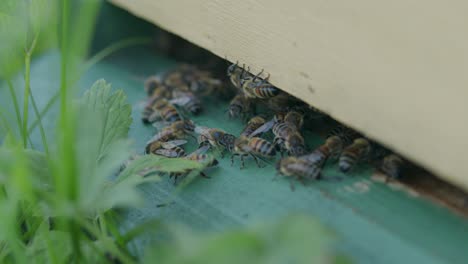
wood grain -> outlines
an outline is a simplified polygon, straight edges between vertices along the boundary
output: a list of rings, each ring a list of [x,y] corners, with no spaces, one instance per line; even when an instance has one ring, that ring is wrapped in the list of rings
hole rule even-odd
[[[345,1],[298,0],[294,1],[266,0],[233,1],[211,0],[110,0],[119,6],[229,60],[245,63],[255,72],[263,69],[270,74],[272,83],[306,101],[337,119],[361,131],[401,153],[436,173],[445,179],[468,189],[468,178],[465,167],[468,161],[465,151],[468,147],[468,88],[468,37],[466,33],[468,1],[455,1],[450,4],[434,0],[428,0],[376,2],[369,0]]]

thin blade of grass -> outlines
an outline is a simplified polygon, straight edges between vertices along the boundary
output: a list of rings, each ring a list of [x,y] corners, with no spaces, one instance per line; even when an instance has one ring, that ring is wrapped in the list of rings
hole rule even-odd
[[[46,155],[49,156],[49,152],[47,140],[44,128],[42,123],[42,119],[39,112],[38,108],[33,95],[33,94],[31,90],[30,97],[31,95],[31,100],[34,112],[38,121],[41,137],[44,149]],[[29,130],[28,133],[29,135]]]
[[[12,99],[14,105],[17,122],[18,127],[19,131],[23,131],[22,126],[22,124],[21,115],[17,98],[16,94],[14,90],[13,84],[12,84],[11,80],[7,80],[7,82]]]

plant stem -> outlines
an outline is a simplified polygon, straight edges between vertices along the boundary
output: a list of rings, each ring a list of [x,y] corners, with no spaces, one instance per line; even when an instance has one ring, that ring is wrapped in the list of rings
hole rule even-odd
[[[29,53],[26,53],[25,58],[25,86],[23,102],[23,120],[22,131],[23,147],[26,148],[27,146],[27,137],[28,117],[28,113],[30,86],[30,62],[31,58]]]

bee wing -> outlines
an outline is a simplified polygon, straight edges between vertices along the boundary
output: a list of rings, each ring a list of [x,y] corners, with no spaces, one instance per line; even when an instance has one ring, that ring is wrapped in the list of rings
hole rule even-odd
[[[169,123],[164,121],[160,121],[154,122],[154,121],[153,119],[152,126],[154,127],[158,130],[160,130],[169,125],[171,124]],[[151,122],[151,119],[150,120]]]
[[[208,127],[200,126],[196,126],[194,130],[195,133],[199,134],[203,134],[209,131],[210,128]]]
[[[182,97],[175,98],[169,101],[172,104],[182,106],[187,104],[192,98],[189,96],[180,96]]]
[[[269,131],[273,126],[275,122],[273,119],[272,119],[261,126],[250,134],[249,137],[253,137],[259,134]]]
[[[173,141],[164,142],[162,143],[162,147],[166,149],[171,149],[177,146],[182,145],[187,143],[187,140],[171,140]]]
[[[208,145],[202,145],[204,146],[200,147],[196,150],[189,154],[187,157],[191,157],[195,155],[202,154],[206,153],[210,148],[212,146]]]
[[[207,152],[211,147],[210,145],[203,145],[203,146],[194,151],[194,153],[199,154],[203,154]]]

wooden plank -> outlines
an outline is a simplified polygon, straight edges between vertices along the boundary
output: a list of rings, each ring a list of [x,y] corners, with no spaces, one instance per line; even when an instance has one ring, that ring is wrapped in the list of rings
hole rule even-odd
[[[248,64],[254,72],[264,69],[271,74],[272,83],[326,112],[335,118],[361,131],[396,150],[448,180],[468,190],[468,178],[465,167],[468,162],[468,156],[464,153],[468,147],[468,106],[466,102],[468,77],[468,37],[466,33],[468,1],[456,1],[450,4],[434,0],[376,2],[369,0],[345,1],[305,1],[254,0],[242,1],[194,0],[110,0],[116,4],[222,57]]]

